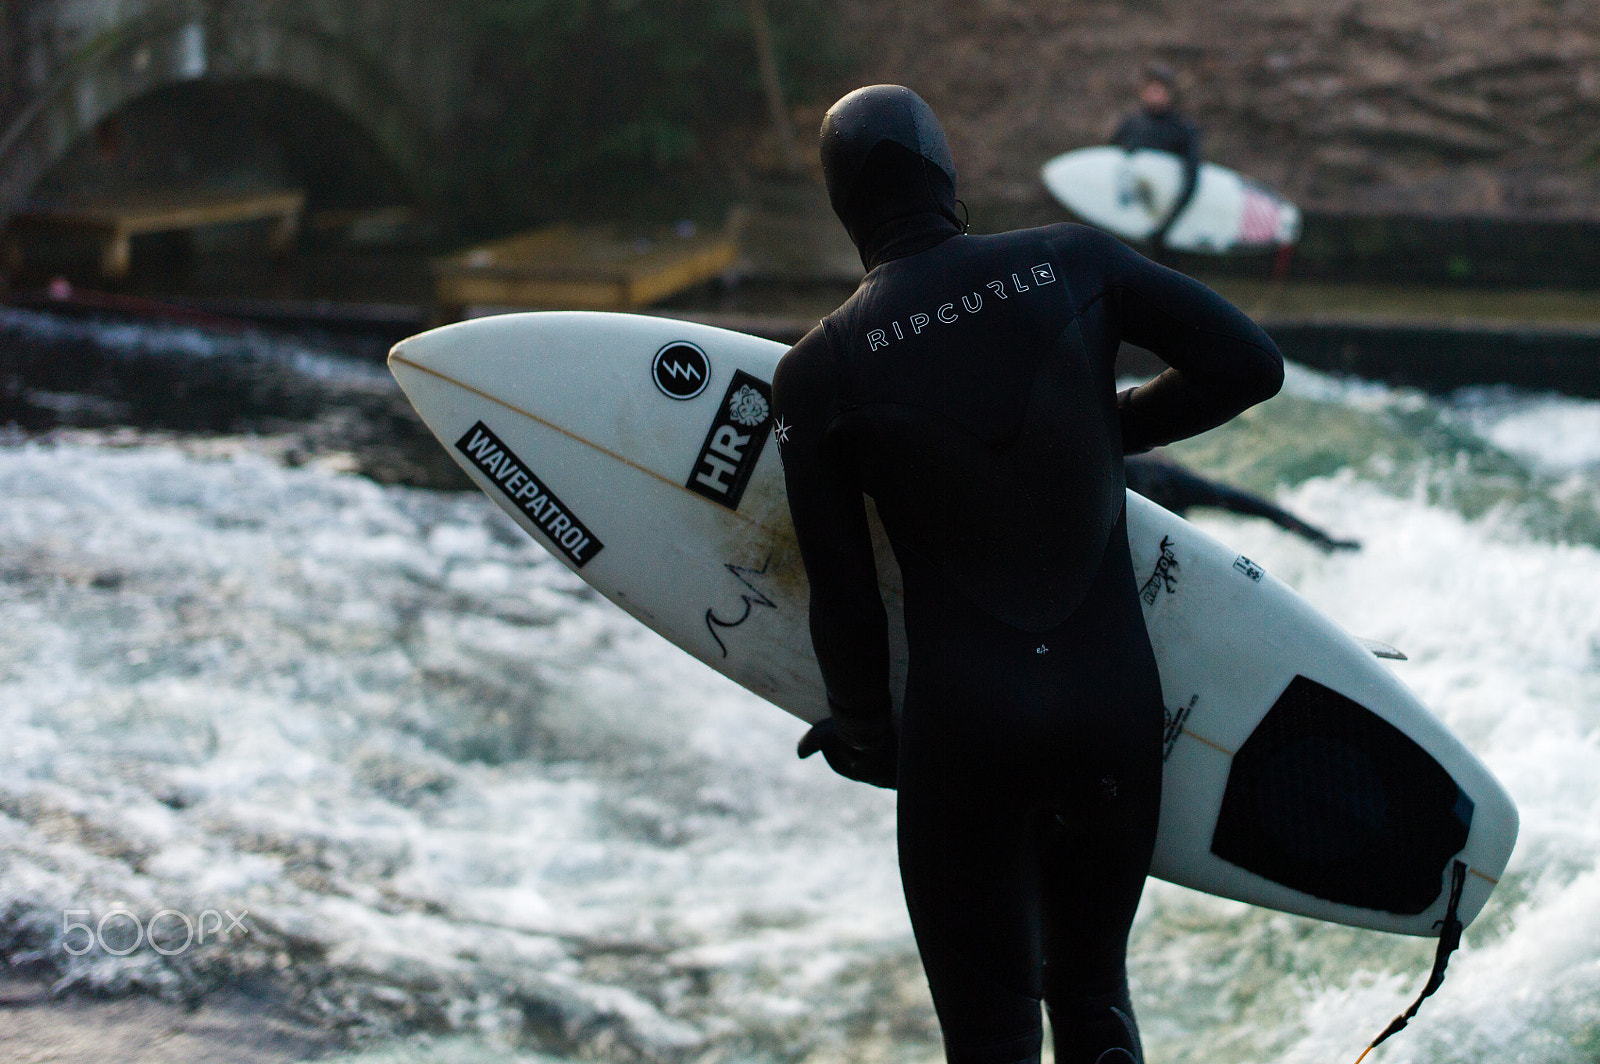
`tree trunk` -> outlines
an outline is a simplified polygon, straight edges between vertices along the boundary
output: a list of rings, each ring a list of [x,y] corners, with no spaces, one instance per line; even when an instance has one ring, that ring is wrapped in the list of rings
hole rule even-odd
[[[765,0],[748,0],[749,16],[758,59],[761,80],[774,133],[777,138],[783,164],[791,172],[799,172],[803,167],[791,118],[783,98]]]

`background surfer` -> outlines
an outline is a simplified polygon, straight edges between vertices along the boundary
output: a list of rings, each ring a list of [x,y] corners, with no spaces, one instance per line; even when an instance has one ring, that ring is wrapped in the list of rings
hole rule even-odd
[[[966,236],[955,209],[955,168],[937,118],[911,90],[874,85],[843,97],[824,117],[820,148],[830,199],[869,271],[856,293],[784,356],[774,377],[775,425],[795,528],[811,585],[811,630],[832,713],[801,740],[801,757],[819,750],[842,775],[899,790],[899,858],[908,907],[952,1064],[1036,1062],[1041,1048],[1040,998],[1049,1008],[1061,1064],[1124,1064],[1142,1059],[1124,967],[1127,938],[1151,857],[1159,810],[1163,714],[1159,679],[1140,609],[1125,530],[1123,456],[1205,431],[1278,391],[1283,360],[1267,334],[1210,290],[1086,226],[1059,225],[992,236]],[[901,720],[893,721],[886,616],[879,594],[863,494],[871,494],[902,568],[910,666]],[[1114,358],[1122,338],[1154,352],[1172,367],[1141,387],[1115,393]]]
[[[1194,195],[1202,162],[1199,128],[1176,110],[1177,98],[1176,76],[1171,68],[1161,63],[1152,63],[1145,66],[1138,94],[1140,109],[1123,119],[1112,138],[1113,145],[1130,152],[1139,149],[1164,151],[1178,156],[1184,162],[1183,183],[1174,205],[1149,238],[1154,252],[1158,257],[1167,254],[1166,237],[1172,226]]]

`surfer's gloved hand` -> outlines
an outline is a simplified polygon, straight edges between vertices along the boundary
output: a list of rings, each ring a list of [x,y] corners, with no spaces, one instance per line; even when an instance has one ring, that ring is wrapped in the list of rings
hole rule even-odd
[[[891,719],[887,716],[866,720],[846,717],[844,722],[831,716],[811,726],[797,746],[797,755],[803,759],[820,750],[832,769],[847,778],[889,789],[895,788],[897,779],[898,743]]]
[[[1117,393],[1116,400],[1119,418],[1121,423],[1123,452],[1124,456],[1146,454],[1156,445],[1145,437],[1138,431],[1138,422],[1137,413],[1132,410],[1133,397],[1136,387],[1128,387]]]

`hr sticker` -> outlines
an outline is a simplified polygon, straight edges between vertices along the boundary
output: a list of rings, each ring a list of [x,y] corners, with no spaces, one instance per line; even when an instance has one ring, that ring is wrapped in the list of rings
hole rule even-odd
[[[729,508],[736,510],[766,441],[772,416],[770,385],[742,371],[736,371],[703,444],[686,485],[689,489]]]

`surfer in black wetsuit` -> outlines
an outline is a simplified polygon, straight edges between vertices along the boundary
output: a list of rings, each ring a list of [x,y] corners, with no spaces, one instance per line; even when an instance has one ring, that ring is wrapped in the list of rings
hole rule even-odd
[[[811,630],[832,714],[801,739],[801,756],[820,750],[842,775],[899,790],[899,854],[908,907],[952,1064],[1036,1062],[1041,1048],[1040,998],[1049,1006],[1060,1064],[1138,1064],[1142,1055],[1125,978],[1126,939],[1149,867],[1159,808],[1163,709],[1155,661],[1143,623],[1125,530],[1123,456],[1200,432],[1273,395],[1282,383],[1282,358],[1264,331],[1208,289],[1088,227],[1065,224],[992,236],[967,236],[957,216],[954,166],[942,131],[928,106],[907,88],[875,85],[844,96],[824,117],[820,147],[830,199],[869,271],[855,294],[784,356],[774,376],[774,420],[798,542],[811,582]],[[891,712],[887,626],[862,496],[872,496],[902,570],[910,668],[899,723]],[[1112,364],[1122,338],[1158,353],[1172,367],[1141,387],[1116,394]]]
[[[1169,510],[1182,515],[1197,507],[1215,508],[1248,516],[1262,517],[1308,540],[1326,552],[1360,549],[1360,541],[1335,538],[1257,494],[1203,477],[1164,456],[1148,454],[1129,457],[1124,465],[1127,487]]]
[[[1184,164],[1183,183],[1173,206],[1149,238],[1155,255],[1162,256],[1167,252],[1166,237],[1175,221],[1192,199],[1198,184],[1199,171],[1202,161],[1199,128],[1176,110],[1177,85],[1174,72],[1164,64],[1152,63],[1145,68],[1139,91],[1140,109],[1122,120],[1112,139],[1113,145],[1130,152],[1139,149],[1164,151],[1178,156]]]

